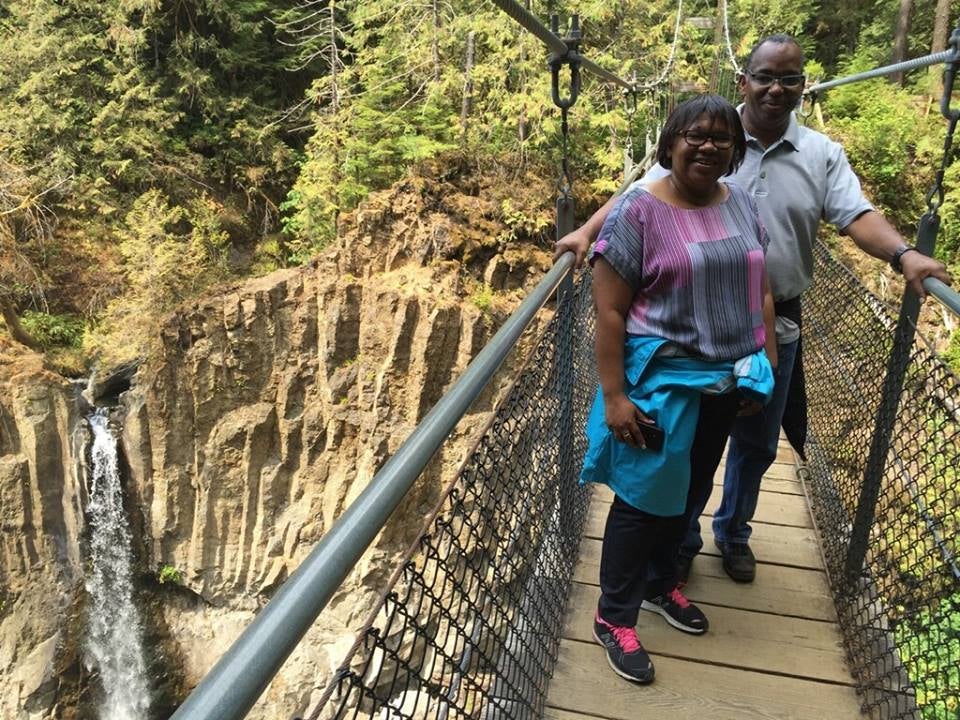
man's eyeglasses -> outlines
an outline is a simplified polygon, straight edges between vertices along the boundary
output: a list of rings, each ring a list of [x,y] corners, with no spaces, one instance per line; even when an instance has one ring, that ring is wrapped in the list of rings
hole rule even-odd
[[[767,87],[771,86],[775,83],[779,83],[784,88],[794,89],[803,86],[806,78],[804,74],[778,76],[765,73],[755,73],[751,71],[746,72],[759,87]]]
[[[709,139],[716,149],[727,149],[733,146],[734,142],[734,136],[725,133],[715,134],[710,134],[697,130],[689,130],[678,133],[683,137],[687,144],[693,147],[699,147],[705,144]]]

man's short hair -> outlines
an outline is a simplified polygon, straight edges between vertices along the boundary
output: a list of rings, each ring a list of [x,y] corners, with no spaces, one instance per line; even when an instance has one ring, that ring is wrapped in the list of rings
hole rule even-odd
[[[689,99],[677,106],[667,119],[659,139],[656,158],[661,167],[669,169],[673,166],[669,153],[677,137],[688,127],[702,115],[706,115],[710,120],[721,120],[726,124],[728,132],[734,137],[733,152],[730,164],[725,175],[733,174],[739,167],[745,157],[746,149],[746,140],[740,116],[736,109],[723,97],[713,94],[702,94]]]
[[[783,44],[793,44],[800,50],[801,64],[801,68],[805,65],[806,57],[803,49],[799,42],[793,36],[783,33],[777,33],[762,38],[753,45],[745,61],[744,66],[745,70],[750,68],[755,54],[760,47],[766,43]]]

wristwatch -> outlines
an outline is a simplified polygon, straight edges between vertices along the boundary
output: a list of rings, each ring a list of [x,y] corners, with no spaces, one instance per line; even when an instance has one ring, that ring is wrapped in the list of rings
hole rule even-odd
[[[894,253],[890,261],[891,268],[898,273],[902,274],[903,270],[902,269],[901,259],[904,254],[910,251],[918,251],[914,246],[900,246]]]

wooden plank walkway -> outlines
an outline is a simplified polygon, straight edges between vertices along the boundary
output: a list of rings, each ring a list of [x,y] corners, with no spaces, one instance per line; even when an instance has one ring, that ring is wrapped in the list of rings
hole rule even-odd
[[[592,619],[599,596],[598,576],[602,531],[612,494],[604,487],[595,488],[556,668],[549,690],[545,717],[551,720],[576,720],[580,718],[622,720],[748,720],[755,719],[850,720],[863,717],[847,666],[818,546],[791,449],[782,441],[778,458],[765,477],[751,543],[760,564],[753,584],[736,584],[726,576],[706,518],[703,553],[696,558],[685,594],[702,608],[711,622],[710,631],[699,637],[672,629],[659,615],[641,611],[637,631],[656,666],[656,681],[646,687],[622,680],[609,669],[602,647],[592,638]],[[722,488],[716,483],[708,512],[717,506]]]

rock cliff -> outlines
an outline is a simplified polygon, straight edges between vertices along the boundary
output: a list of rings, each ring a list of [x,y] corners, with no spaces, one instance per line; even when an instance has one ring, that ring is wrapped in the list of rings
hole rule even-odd
[[[2,531],[0,568],[0,718],[47,718],[58,703],[76,704],[80,684],[76,670],[77,618],[82,597],[81,537],[84,529],[82,467],[85,440],[78,424],[74,389],[66,381],[43,368],[41,356],[15,351],[11,346],[0,343],[0,527]]]
[[[197,682],[446,390],[549,265],[549,252],[512,238],[500,219],[503,195],[449,181],[412,178],[373,198],[346,223],[350,229],[308,267],[281,271],[228,288],[181,308],[163,322],[156,351],[145,361],[122,400],[123,452],[150,636],[167,675],[155,709],[162,715],[183,691]],[[42,374],[38,364],[28,383],[21,378],[0,405],[0,497],[4,525],[3,634],[0,661],[4,691],[0,715],[13,718],[91,717],[88,710],[64,712],[65,690],[51,689],[52,675],[27,670],[59,662],[77,668],[77,653],[63,648],[81,590],[83,499],[76,449],[69,445],[77,414],[68,385]],[[524,355],[522,348],[478,401],[441,454],[422,477],[250,717],[286,719],[307,708],[352,641],[352,634],[392,570],[391,559],[411,542],[482,421],[502,393]],[[20,610],[37,582],[50,589],[33,600],[51,605],[43,631]],[[180,584],[152,580],[166,567]],[[547,189],[526,183],[527,190],[545,198]]]

